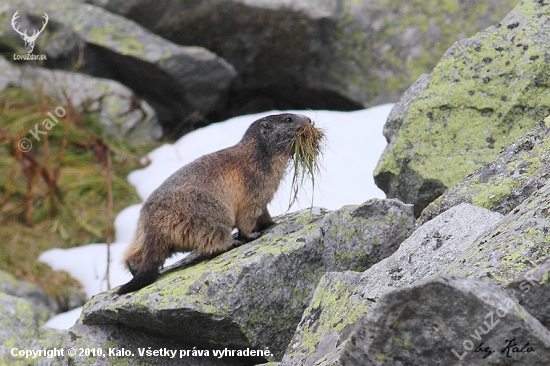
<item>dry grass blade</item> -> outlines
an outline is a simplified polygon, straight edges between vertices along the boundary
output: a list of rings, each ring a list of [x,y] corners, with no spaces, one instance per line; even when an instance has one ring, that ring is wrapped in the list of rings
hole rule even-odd
[[[313,124],[306,124],[299,129],[296,133],[293,145],[293,153],[292,157],[293,165],[293,175],[291,187],[291,197],[289,203],[289,209],[296,202],[300,187],[304,184],[305,181],[308,176],[312,183],[312,188],[315,189],[315,175],[319,173],[320,168],[319,157],[322,151],[325,134],[323,130],[315,127]],[[313,205],[313,195],[311,204]]]
[[[38,91],[10,88],[0,93],[0,172],[0,216],[0,271],[10,272],[20,279],[40,284],[52,298],[56,298],[59,303],[68,303],[81,286],[66,274],[61,274],[36,261],[41,252],[56,247],[66,248],[89,243],[112,241],[112,217],[122,209],[139,201],[139,197],[126,178],[130,171],[141,167],[139,161],[142,154],[156,146],[156,144],[137,146],[107,134],[94,111],[90,111],[81,106],[73,108],[70,96],[60,99],[53,99]],[[61,107],[67,112],[49,130],[43,126],[49,112],[54,112]],[[32,151],[22,152],[17,146],[22,137],[32,141]],[[36,129],[44,132],[37,140],[31,132]]]

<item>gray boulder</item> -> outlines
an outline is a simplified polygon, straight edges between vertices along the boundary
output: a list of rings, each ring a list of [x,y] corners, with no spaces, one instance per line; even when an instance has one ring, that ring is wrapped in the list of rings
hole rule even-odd
[[[33,305],[35,320],[38,323],[43,323],[58,312],[58,306],[53,300],[49,299],[44,290],[40,286],[16,279],[14,276],[4,271],[0,271],[0,293],[16,297],[27,301]]]
[[[413,95],[409,95],[398,105],[386,131],[389,144],[381,157],[375,170],[375,182],[389,197],[415,204],[415,215],[419,216],[425,207],[444,192],[458,183],[471,172],[495,159],[498,153],[532,128],[536,122],[548,115],[550,90],[545,81],[550,70],[546,55],[549,47],[550,9],[544,2],[529,0],[522,2],[496,26],[490,27],[474,36],[455,43],[445,54],[429,76],[417,85]]]
[[[519,1],[515,0],[460,1],[445,5],[443,11],[428,1],[418,1],[412,6],[396,6],[393,2],[341,0],[310,1],[266,0],[236,0],[151,2],[142,0],[121,1],[117,0],[87,0],[90,2],[134,20],[155,33],[178,44],[204,47],[227,59],[236,68],[238,75],[232,87],[227,114],[234,115],[276,109],[356,109],[397,100],[402,92],[421,74],[431,70],[445,51],[453,42],[499,21]]]
[[[60,101],[60,105],[72,105],[76,112],[87,111],[96,111],[100,122],[108,134],[120,140],[125,139],[130,143],[141,144],[154,140],[159,140],[162,136],[162,128],[159,124],[155,112],[148,103],[136,97],[132,91],[123,85],[115,81],[92,77],[85,74],[31,67],[23,68],[21,81],[18,86],[31,90],[36,90],[41,86],[45,93]]]
[[[421,281],[417,284],[388,293],[377,302],[355,328],[342,350],[338,365],[489,365],[545,365],[550,357],[550,332],[503,290],[491,283],[475,279],[463,279],[450,276],[444,276]]]
[[[218,357],[197,347],[183,345],[177,341],[170,338],[161,338],[146,332],[133,331],[124,326],[118,325],[85,325],[79,322],[68,331],[60,347],[66,350],[71,348],[82,349],[102,349],[102,354],[77,354],[70,357],[66,355],[42,360],[40,366],[55,366],[76,365],[80,366],[95,365],[140,365],[179,366],[243,366],[242,357],[232,357],[228,356]]]
[[[529,270],[508,284],[506,290],[512,297],[516,298],[518,303],[526,309],[546,327],[550,329],[550,285],[548,281],[550,273],[550,257],[534,268]]]
[[[510,212],[536,191],[544,186],[550,177],[550,129],[547,125],[550,121],[547,117],[536,124],[533,128],[511,145],[505,149],[492,161],[470,174],[460,183],[446,192],[429,205],[422,213],[417,221],[417,225],[423,224],[451,207],[464,202],[469,203],[501,213],[506,214]]]
[[[45,2],[38,0],[15,0],[8,3],[0,14],[0,37],[5,43],[23,46],[21,38],[10,26],[12,14],[19,10],[21,28],[35,29],[46,12],[50,18],[34,52],[46,54],[47,58],[43,63],[46,67],[75,69],[97,77],[114,79],[129,87],[140,97],[146,100],[156,111],[160,122],[168,133],[181,134],[196,128],[195,124],[203,124],[223,107],[225,97],[230,84],[236,74],[234,68],[224,60],[203,48],[178,46],[147,31],[135,23],[95,6],[69,0],[57,0],[53,2]]]
[[[77,335],[67,339],[65,344],[95,346],[84,334],[99,332],[116,345],[119,338],[110,330],[123,325],[127,333],[141,332],[155,337],[168,338],[181,349],[208,349],[212,357],[214,350],[269,350],[269,354],[258,357],[251,355],[239,358],[241,363],[262,362],[267,360],[280,359],[321,277],[325,272],[349,270],[362,271],[392,254],[409,234],[409,230],[414,224],[411,207],[394,200],[375,200],[359,206],[347,206],[338,211],[328,212],[318,209],[288,215],[281,218],[280,223],[259,239],[223,254],[209,261],[203,261],[184,269],[189,263],[185,260],[181,266],[171,269],[152,285],[129,295],[119,296],[113,291],[94,296],[84,308],[78,327],[73,327],[71,332]],[[131,352],[138,354],[139,343],[132,345]],[[130,365],[133,358],[127,357],[118,360]]]
[[[389,257],[374,265],[360,275],[346,274],[327,274],[316,290],[309,306],[305,311],[295,334],[283,358],[283,365],[312,365],[324,357],[337,357],[342,342],[346,340],[351,330],[369,308],[383,295],[389,291],[409,285],[427,277],[438,275],[444,272],[449,265],[455,262],[458,255],[472,247],[479,237],[483,237],[500,223],[503,215],[484,209],[466,204],[462,204],[452,208],[416,230],[401,245],[398,250]]]
[[[546,208],[550,206],[550,182],[545,185],[504,216],[499,213],[465,203],[452,207],[416,229],[394,254],[365,271],[359,278],[354,277],[343,280],[336,276],[322,288],[317,289],[309,308],[305,312],[283,360],[283,365],[297,365],[309,360],[314,364],[325,365],[333,364],[327,360],[341,360],[345,340],[342,336],[343,330],[360,319],[362,314],[356,314],[355,318],[341,318],[341,314],[355,314],[354,309],[369,308],[384,294],[393,289],[413,284],[428,276],[449,275],[482,279],[503,287],[510,285],[509,290],[523,291],[515,295],[540,321],[547,321],[542,314],[544,307],[538,311],[532,310],[547,299],[541,293],[542,289],[535,290],[535,284],[525,284],[525,278],[515,279],[550,256],[550,250],[547,245],[550,225]],[[534,271],[541,276],[536,282],[545,283],[545,264]],[[335,314],[333,318],[315,317],[312,321],[312,314]],[[339,302],[330,300],[341,296],[355,300]],[[325,298],[321,295],[327,292],[333,294]],[[312,359],[313,355],[323,356],[318,359]],[[328,342],[327,337],[331,337],[333,343]]]
[[[0,91],[4,90],[11,86],[15,86],[19,83],[21,74],[20,69],[14,66],[1,56],[0,58]]]
[[[45,349],[50,350],[56,347],[60,347],[64,332],[48,329],[44,329],[39,326],[43,323],[38,320],[41,316],[34,308],[40,308],[40,302],[36,305],[27,299],[9,295],[0,291],[0,321],[2,325],[0,328],[0,363],[7,365],[34,365],[41,359],[48,356],[41,353]],[[25,354],[25,351],[33,351],[37,352],[34,357]]]

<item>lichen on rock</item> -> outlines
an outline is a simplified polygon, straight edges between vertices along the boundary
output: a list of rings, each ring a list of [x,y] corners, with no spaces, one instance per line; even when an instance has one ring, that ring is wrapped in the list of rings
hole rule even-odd
[[[13,365],[14,364],[34,365],[44,357],[28,358],[20,357],[18,351],[52,349],[56,347],[60,347],[64,333],[65,332],[49,329],[40,328],[44,320],[40,320],[41,314],[35,311],[35,305],[27,299],[10,295],[0,291],[0,363]],[[11,353],[15,351],[15,356]]]
[[[473,278],[466,279],[449,276],[442,276],[434,279],[423,280],[411,286],[391,292],[380,299],[359,323],[351,335],[342,352],[339,365],[358,364],[380,365],[399,364],[429,365],[434,364],[448,365],[457,364],[479,365],[492,364],[508,364],[514,356],[514,363],[525,365],[535,365],[544,364],[550,355],[550,332],[503,290],[493,284]],[[523,349],[523,353],[517,354],[518,349]]]
[[[448,209],[463,202],[470,203],[499,213],[506,214],[510,212],[536,191],[544,186],[550,177],[550,138],[549,117],[539,122],[530,130],[511,145],[502,151],[495,159],[467,176],[458,184],[446,192],[429,205],[422,213],[417,222],[417,227]]]
[[[414,224],[411,206],[395,200],[372,199],[361,205],[350,206],[331,212],[316,208],[289,214],[278,219],[279,224],[270,229],[263,237],[206,261],[168,268],[157,282],[135,293],[119,296],[113,291],[94,296],[86,305],[78,325],[73,328],[72,333],[103,332],[114,342],[119,344],[115,329],[123,326],[131,332],[144,332],[154,337],[169,338],[180,347],[196,347],[200,349],[263,349],[267,346],[273,356],[269,358],[248,358],[241,362],[256,362],[280,359],[319,281],[325,272],[346,270],[363,271],[393,253],[407,237]],[[72,344],[87,344],[84,338],[78,337]],[[132,344],[134,354],[140,344]]]
[[[474,37],[457,42],[446,53],[407,107],[404,115],[393,114],[393,118],[402,120],[399,130],[394,133],[375,171],[375,182],[392,198],[398,198],[408,203],[414,203],[416,217],[432,201],[471,172],[494,159],[497,154],[534,126],[536,122],[550,114],[549,91],[545,80],[550,73],[547,52],[547,30],[550,23],[550,8],[544,3],[531,0],[521,3],[497,25],[480,32]]]

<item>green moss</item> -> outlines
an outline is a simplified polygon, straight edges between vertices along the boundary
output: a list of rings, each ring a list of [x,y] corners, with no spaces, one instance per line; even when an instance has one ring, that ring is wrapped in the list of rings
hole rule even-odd
[[[337,80],[344,74],[347,81],[353,84],[354,93],[361,92],[367,102],[384,93],[400,93],[410,85],[422,74],[430,71],[453,43],[457,40],[471,35],[480,30],[478,23],[481,17],[489,17],[496,23],[501,20],[511,8],[517,4],[518,0],[503,1],[497,11],[488,14],[487,4],[458,3],[452,0],[413,1],[404,6],[389,0],[381,0],[366,2],[349,0],[344,2],[343,15],[337,26],[336,34],[337,40],[336,60],[344,60],[335,63],[329,73]],[[357,25],[355,15],[361,12],[370,13],[392,14],[393,16],[382,16],[383,22],[367,30]],[[418,34],[418,39],[424,39],[424,44],[418,46],[422,51],[411,56],[401,45],[404,34]],[[427,36],[437,30],[439,37]],[[341,90],[345,93],[350,93],[350,90]]]
[[[425,179],[440,181],[446,187],[454,186],[465,176],[480,166],[490,161],[504,148],[512,143],[538,120],[548,114],[549,109],[547,101],[550,93],[546,85],[536,81],[549,72],[549,67],[540,57],[536,58],[530,54],[542,52],[537,44],[529,44],[526,48],[513,42],[504,41],[514,35],[516,39],[529,39],[540,30],[532,19],[531,24],[511,30],[506,27],[494,28],[479,34],[473,39],[456,44],[452,49],[436,66],[429,78],[429,88],[422,91],[409,106],[408,113],[393,143],[378,164],[375,174],[388,173],[399,176],[404,168],[403,162],[408,162],[406,167]],[[530,2],[526,2],[516,9],[516,13],[529,13]]]
[[[100,28],[92,28],[88,29],[88,42],[99,45],[103,47],[108,47],[116,49],[123,55],[136,56],[142,58],[144,57],[144,45],[140,42],[136,36],[132,36],[124,33],[119,23],[117,26],[111,25]]]
[[[539,282],[543,285],[547,283],[549,278],[549,273],[547,272],[543,274],[541,278],[541,282]]]
[[[483,190],[477,195],[472,198],[472,203],[477,206],[482,207],[489,209],[492,209],[495,205],[501,198],[509,196],[511,192],[510,186],[506,185],[502,185],[498,186],[488,187]]]
[[[403,345],[405,349],[409,350],[413,349],[412,345],[408,339],[405,339]]]
[[[528,321],[525,315],[519,308],[516,304],[514,307],[514,310],[520,317],[525,323],[528,323]]]
[[[144,50],[143,44],[139,42],[137,38],[135,37],[126,37],[122,43],[121,44],[121,49],[124,54],[133,55],[141,54]]]
[[[107,26],[109,27],[101,28],[95,28],[89,29],[90,39],[90,41],[96,44],[105,46],[107,42],[107,38],[106,33],[110,31],[111,32],[116,31],[116,29],[112,26]]]
[[[328,281],[326,275],[320,281],[315,292],[310,306],[303,315],[303,318],[313,317],[314,321],[312,323],[308,323],[302,331],[302,335],[305,335],[299,347],[290,352],[290,356],[301,354],[312,354],[321,340],[328,335],[334,332],[341,332],[345,327],[358,321],[363,314],[370,308],[370,304],[365,303],[353,295],[354,289],[346,278],[351,272],[335,273]]]

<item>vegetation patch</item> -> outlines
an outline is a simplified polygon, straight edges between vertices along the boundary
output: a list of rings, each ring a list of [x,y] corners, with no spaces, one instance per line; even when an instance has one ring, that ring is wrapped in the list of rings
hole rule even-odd
[[[113,218],[122,209],[141,200],[134,189],[125,178],[131,170],[141,167],[139,161],[140,156],[154,147],[150,144],[141,146],[131,146],[106,134],[98,121],[97,114],[87,109],[85,103],[79,111],[72,107],[70,96],[63,102],[46,97],[41,90],[29,91],[15,88],[0,92],[0,166],[0,227],[0,268],[24,280],[38,284],[63,307],[81,286],[67,274],[54,271],[48,266],[37,262],[37,258],[43,251],[53,248],[67,248],[92,243],[113,241]]]
[[[314,191],[315,181],[315,175],[320,171],[320,164],[318,158],[321,155],[325,138],[325,134],[323,130],[314,126],[313,124],[305,124],[297,130],[293,144],[292,166],[293,174],[291,189],[291,196],[289,208],[297,201],[298,193],[300,188],[308,177],[312,183],[312,192]],[[312,198],[312,208],[313,206],[313,196]]]

